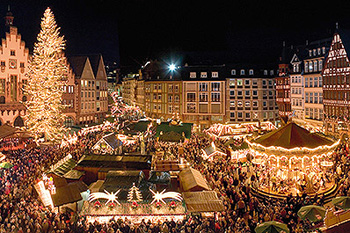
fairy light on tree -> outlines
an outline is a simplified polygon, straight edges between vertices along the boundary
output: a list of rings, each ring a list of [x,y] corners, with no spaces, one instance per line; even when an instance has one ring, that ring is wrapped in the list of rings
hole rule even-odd
[[[142,195],[142,194],[139,189],[139,188],[135,186],[135,183],[133,183],[133,185],[129,190],[127,198],[129,202],[141,202],[143,200]]]
[[[65,117],[62,113],[64,106],[62,102],[63,87],[68,73],[67,63],[63,51],[65,48],[65,42],[64,37],[59,34],[60,29],[57,25],[53,14],[49,7],[47,8],[41,22],[41,29],[37,37],[37,41],[34,46],[34,50],[28,66],[28,83],[24,89],[29,98],[25,105],[27,109],[26,124],[29,131],[33,133],[37,140],[40,135],[44,134],[46,140],[53,141],[61,139],[64,131],[64,123]]]

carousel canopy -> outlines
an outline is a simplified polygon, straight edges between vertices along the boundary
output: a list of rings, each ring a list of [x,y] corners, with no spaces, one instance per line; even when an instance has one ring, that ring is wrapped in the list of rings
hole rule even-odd
[[[321,135],[316,133],[312,133],[300,126],[293,122],[292,122],[278,129],[264,135],[252,141],[253,142],[261,145],[265,147],[275,146],[276,147],[282,147],[288,149],[296,148],[301,147],[306,147],[312,149],[317,147],[326,145],[330,146],[335,142]]]

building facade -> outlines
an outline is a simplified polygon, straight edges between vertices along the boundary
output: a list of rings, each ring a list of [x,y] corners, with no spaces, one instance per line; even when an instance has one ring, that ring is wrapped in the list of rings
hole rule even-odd
[[[301,54],[299,53],[295,53],[290,63],[292,67],[290,71],[291,101],[291,109],[293,113],[293,119],[304,120],[304,82],[302,72],[302,61],[300,58]]]
[[[7,124],[20,127],[24,126],[24,117],[26,113],[25,106],[21,103],[26,101],[27,99],[23,91],[23,88],[27,82],[26,74],[28,65],[29,55],[29,50],[25,46],[25,42],[21,40],[21,35],[18,33],[17,28],[13,26],[13,18],[9,12],[5,18],[7,31],[2,41],[0,48],[0,124]]]
[[[263,69],[252,66],[235,66],[227,67],[226,77],[226,122],[230,123],[243,122],[257,121],[257,120],[274,122],[278,120],[278,110],[275,97],[275,87],[274,83],[275,71],[272,69]]]
[[[323,40],[312,42],[307,48],[307,54],[304,60],[304,73],[303,77],[304,81],[305,117],[305,121],[311,124],[317,124],[321,126],[323,125],[323,119],[324,115],[323,110],[323,91],[322,72],[325,59],[328,53],[328,49],[331,41],[327,39]]]
[[[350,68],[349,57],[350,41],[348,40],[350,32],[346,30],[338,30],[333,37],[328,55],[326,59],[322,74],[323,82],[323,100],[325,119],[324,118],[326,133],[328,134],[335,135],[339,135],[343,133],[348,133],[350,126],[349,122],[350,106]]]

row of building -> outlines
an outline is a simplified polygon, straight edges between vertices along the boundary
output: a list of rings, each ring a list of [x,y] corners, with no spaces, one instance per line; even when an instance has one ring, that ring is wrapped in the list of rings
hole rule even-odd
[[[65,111],[66,119],[65,125],[69,126],[82,124],[97,123],[104,119],[108,109],[107,76],[102,56],[99,54],[92,54],[94,55],[72,56],[67,59],[67,64],[69,71],[64,89],[63,100],[62,104],[66,105]],[[23,104],[28,98],[24,93],[23,88],[27,82],[28,62],[31,56],[16,27],[13,26],[13,17],[10,11],[5,17],[5,34],[0,46],[0,125],[5,124],[16,126],[24,126],[25,122],[26,109]]]
[[[305,46],[301,46],[294,48],[284,49],[279,66],[279,73],[276,79],[276,99],[279,109],[279,115],[285,119],[292,115],[294,119],[310,122],[314,124],[324,126],[326,134],[337,135],[346,132],[350,129],[349,119],[350,109],[350,67],[348,54],[350,47],[350,31],[346,30],[337,29],[333,36],[327,39],[316,41]]]
[[[293,120],[325,128],[326,134],[332,134],[336,135],[349,129],[350,111],[350,67],[347,52],[350,47],[350,31],[337,29],[333,37],[315,41],[307,42],[303,45],[286,47],[284,44],[278,66],[264,65],[230,64],[205,66],[201,65],[183,65],[170,70],[165,63],[157,61],[147,62],[138,73],[124,78],[122,84],[124,100],[129,104],[138,106],[150,117],[167,119],[177,115],[185,122],[194,123],[200,130],[214,123],[231,123],[262,120],[268,120],[276,123],[281,119],[287,122],[292,116]]]
[[[161,118],[166,120],[175,116],[180,118],[184,122],[194,123],[194,125],[199,130],[206,128],[215,123],[230,123],[263,120],[268,120],[274,122],[278,121],[278,112],[275,95],[275,85],[274,81],[277,71],[267,67],[255,65],[230,64],[218,65],[186,65],[169,69],[167,64],[157,61],[150,61],[143,67],[138,74],[134,74],[124,78],[122,82],[122,94],[124,101],[131,105],[137,105],[149,116],[153,118]]]

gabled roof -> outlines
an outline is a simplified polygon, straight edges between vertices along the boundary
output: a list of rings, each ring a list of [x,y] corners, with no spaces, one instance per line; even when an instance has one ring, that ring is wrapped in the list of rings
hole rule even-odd
[[[68,58],[68,62],[69,62],[72,68],[74,73],[75,73],[76,77],[81,77],[82,74],[85,66],[85,64],[88,58],[87,56],[73,56]]]
[[[280,128],[264,135],[252,141],[265,147],[275,146],[276,147],[281,147],[287,149],[297,148],[302,147],[306,147],[311,149],[314,148],[325,145],[332,145],[334,142],[327,138],[315,133],[312,133],[293,122],[291,122]]]
[[[122,144],[122,142],[118,139],[114,133],[107,135],[102,138],[101,140],[103,140],[110,146],[114,149],[117,149],[118,146]]]
[[[336,33],[338,33],[343,44],[346,51],[348,58],[350,55],[350,30],[346,29],[338,29]]]
[[[180,183],[184,192],[191,191],[197,191],[210,190],[210,189],[205,179],[199,171],[192,168],[189,168],[182,170],[179,174]]]
[[[91,55],[87,55],[89,59],[93,72],[96,78],[98,72],[100,61],[102,57],[101,54],[89,54]]]

